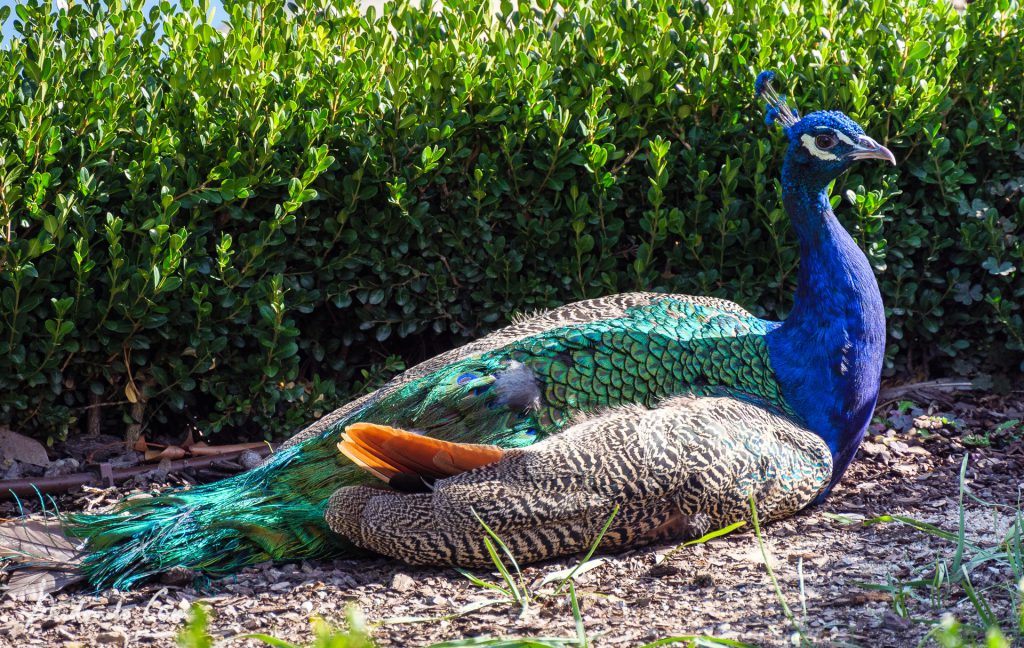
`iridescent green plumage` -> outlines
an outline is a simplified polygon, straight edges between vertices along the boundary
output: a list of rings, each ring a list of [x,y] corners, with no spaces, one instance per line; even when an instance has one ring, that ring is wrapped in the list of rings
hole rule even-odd
[[[222,482],[140,500],[125,501],[110,515],[69,515],[67,533],[88,540],[84,571],[93,585],[123,587],[177,565],[221,574],[258,561],[344,554],[352,545],[329,531],[323,518],[327,500],[338,487],[366,482],[367,476],[340,456],[335,447],[342,430],[350,423],[363,421],[410,429],[448,440],[520,447],[557,433],[581,413],[629,403],[651,406],[668,397],[682,395],[738,394],[789,412],[770,368],[764,337],[773,324],[757,319],[730,302],[648,294],[631,294],[570,305],[529,319],[408,371],[377,392],[315,424],[257,469]],[[518,364],[530,372],[541,397],[534,407],[512,407],[502,389],[510,368]]]

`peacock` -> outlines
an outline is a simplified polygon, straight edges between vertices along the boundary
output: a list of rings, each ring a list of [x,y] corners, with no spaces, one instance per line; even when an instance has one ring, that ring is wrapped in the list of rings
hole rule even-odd
[[[744,518],[753,495],[762,518],[779,518],[825,498],[850,464],[877,402],[885,340],[884,309],[869,261],[834,216],[827,192],[831,182],[860,159],[895,160],[893,154],[842,112],[820,111],[800,117],[772,87],[774,72],[762,72],[755,81],[756,95],[767,103],[766,123],[780,125],[789,142],[782,169],[782,198],[799,242],[801,258],[793,309],[784,322],[763,320],[726,299],[637,292],[581,301],[521,319],[485,337],[427,360],[307,427],[255,469],[215,483],[124,500],[107,513],[63,515],[58,522],[29,522],[3,527],[3,541],[12,592],[43,592],[84,579],[92,588],[127,588],[166,571],[183,568],[218,576],[257,562],[348,555],[366,549],[416,563],[475,565],[487,563],[481,520],[498,533],[521,560],[536,560],[580,551],[616,510],[601,546],[623,547],[690,535]]]

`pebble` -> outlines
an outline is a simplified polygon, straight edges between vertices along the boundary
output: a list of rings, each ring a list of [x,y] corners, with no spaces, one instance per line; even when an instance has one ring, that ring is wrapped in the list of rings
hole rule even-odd
[[[95,638],[98,643],[120,646],[126,646],[128,639],[125,633],[119,630],[109,631],[97,634]]]
[[[414,580],[411,577],[404,573],[396,573],[392,580],[391,587],[392,590],[400,592],[405,592],[414,588],[416,584]]]
[[[70,474],[78,470],[80,465],[76,459],[72,458],[65,458],[51,462],[44,472],[44,477],[52,477]]]
[[[253,450],[246,450],[237,459],[238,463],[246,470],[250,470],[260,465],[264,461],[258,453]]]

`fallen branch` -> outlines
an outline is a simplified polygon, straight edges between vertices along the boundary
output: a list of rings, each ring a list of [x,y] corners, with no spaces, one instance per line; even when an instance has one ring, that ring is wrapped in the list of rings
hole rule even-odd
[[[898,400],[907,395],[915,394],[928,396],[941,395],[948,395],[959,392],[970,391],[974,388],[970,380],[963,378],[943,378],[939,379],[884,388],[879,392],[878,403],[886,403]]]
[[[87,484],[112,486],[141,474],[158,470],[159,466],[150,464],[130,467],[113,467],[109,462],[97,465],[96,470],[60,476],[6,480],[0,480],[0,498],[10,499],[16,496],[31,496],[37,493],[48,494],[61,493]],[[267,457],[272,451],[269,446],[263,444],[258,448],[245,449],[230,453],[171,461],[166,468],[167,473],[179,472],[188,469],[200,469],[209,467],[219,463],[239,458],[244,452],[255,452],[261,457]]]

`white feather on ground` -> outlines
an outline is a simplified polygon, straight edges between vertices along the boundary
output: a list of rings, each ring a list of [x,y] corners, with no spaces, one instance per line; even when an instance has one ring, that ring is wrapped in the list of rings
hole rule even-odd
[[[83,577],[78,567],[82,554],[81,548],[65,537],[59,522],[52,520],[27,519],[0,525],[0,572],[9,574],[9,578],[2,588],[11,599],[26,601],[34,601],[71,584],[80,581]]]

